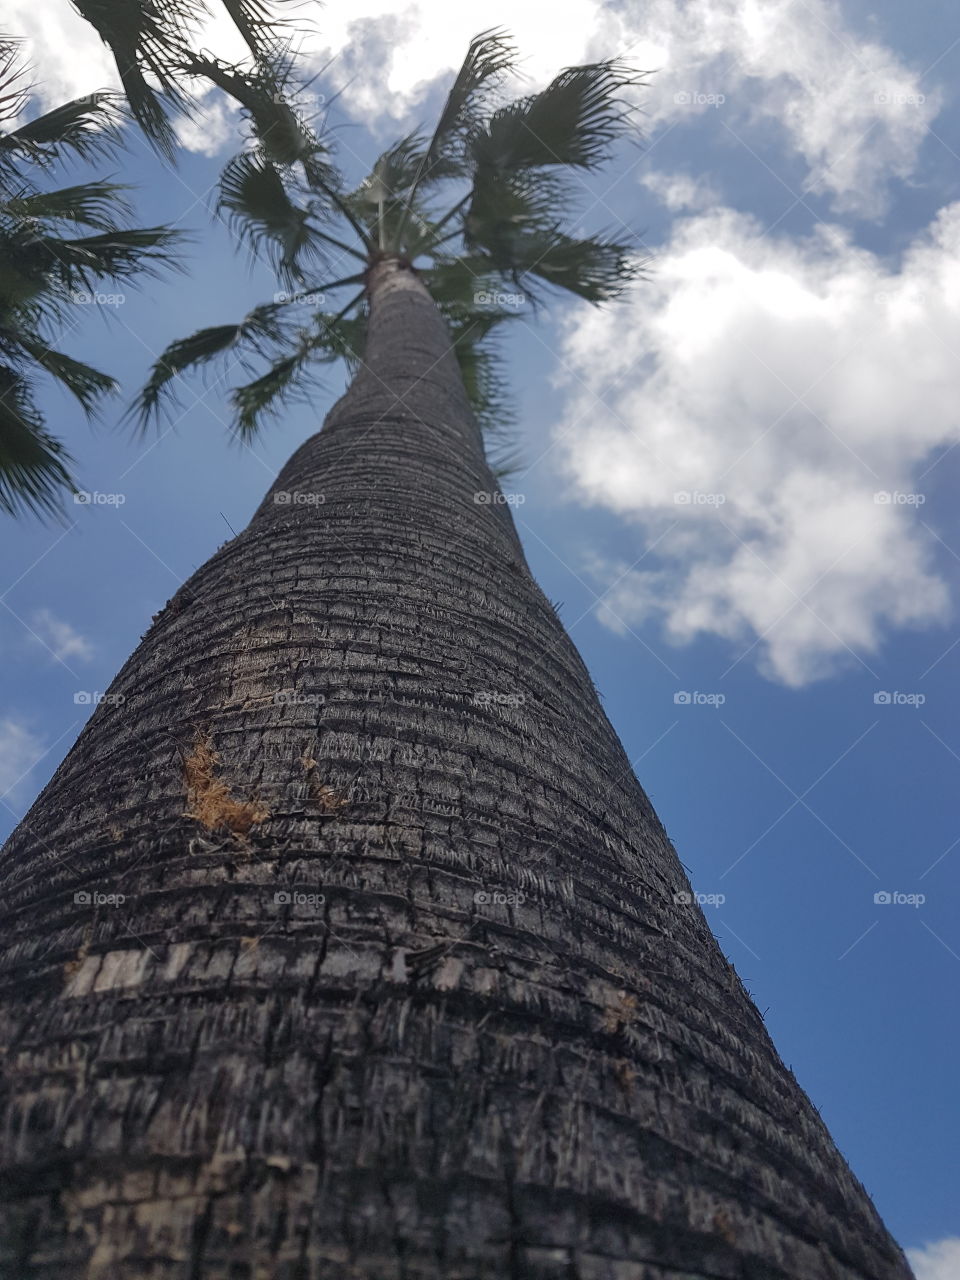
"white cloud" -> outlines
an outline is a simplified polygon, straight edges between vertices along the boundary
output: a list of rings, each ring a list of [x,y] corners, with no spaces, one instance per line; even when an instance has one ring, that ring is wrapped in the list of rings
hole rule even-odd
[[[960,440],[960,212],[960,202],[946,208],[893,269],[838,229],[821,227],[805,242],[764,237],[754,220],[728,209],[679,220],[654,265],[654,274],[624,301],[601,311],[577,311],[566,325],[563,352],[573,400],[556,439],[573,491],[584,501],[616,511],[640,526],[637,552],[659,539],[649,561],[607,567],[609,582],[623,575],[607,596],[600,616],[614,628],[660,615],[669,638],[680,643],[706,632],[751,645],[766,675],[795,686],[829,674],[838,664],[875,650],[889,628],[943,623],[949,614],[948,588],[934,567],[935,538],[921,525],[927,514],[924,472],[932,451]]]
[[[0,722],[0,797],[10,798],[16,795],[29,774],[45,752],[45,744],[22,723],[11,718],[2,718]]]
[[[907,1258],[914,1271],[917,1280],[960,1280],[960,1237],[950,1237],[920,1248],[906,1250]]]
[[[566,0],[560,20],[553,0],[488,0],[480,23],[472,6],[452,5],[446,0],[357,0],[349,6],[328,6],[313,16],[300,48],[312,71],[329,64],[315,90],[340,90],[346,112],[385,133],[418,117],[439,76],[447,84],[477,27],[505,26],[517,42],[528,87],[543,85],[563,65],[623,53],[637,66],[657,72],[643,97],[652,132],[712,109],[722,95],[721,118],[749,141],[751,118],[781,127],[785,143],[806,160],[810,184],[830,194],[839,208],[878,213],[890,178],[910,176],[928,125],[939,109],[939,94],[921,86],[921,77],[887,47],[864,39],[848,27],[835,0],[690,0],[682,7],[673,0],[632,0],[617,10],[599,0]],[[60,0],[13,0],[12,25],[28,39],[43,97],[48,104],[116,82],[109,54],[91,28]],[[224,58],[243,52],[229,20],[220,16],[203,31],[200,42]],[[204,128],[185,128],[184,143],[205,152],[230,134],[222,118],[213,138]],[[349,151],[348,130],[339,141]]]
[[[921,71],[908,67],[890,48],[864,39],[847,25],[836,0],[693,0],[681,7],[672,0],[652,0],[651,4],[629,8],[623,33],[634,40],[633,56],[641,65],[660,69],[648,92],[647,108],[658,124],[672,123],[713,111],[751,146],[748,117],[781,127],[784,139],[807,163],[809,187],[829,193],[836,207],[868,215],[882,212],[888,180],[910,176],[930,122],[940,109],[940,94],[921,85]]]
[[[35,84],[44,108],[50,108],[66,101],[101,89],[119,86],[113,59],[92,26],[80,17],[73,7],[58,0],[8,0],[4,21],[4,30],[15,34],[21,40],[31,68],[31,81]]]
[[[225,149],[240,150],[241,140],[239,129],[239,107],[224,95],[212,90],[193,99],[189,114],[177,117],[173,123],[179,143],[187,150],[209,156],[215,156]]]
[[[91,643],[66,621],[58,618],[48,609],[41,609],[33,614],[31,621],[32,630],[42,643],[61,661],[71,658],[77,658],[86,661],[91,659],[94,651]]]
[[[563,64],[625,52],[636,66],[656,72],[643,98],[651,132],[715,109],[749,142],[751,120],[770,121],[781,128],[785,143],[805,160],[809,186],[829,193],[837,207],[867,214],[881,212],[889,179],[911,175],[928,126],[940,107],[940,95],[923,87],[919,71],[908,67],[895,52],[850,30],[835,0],[690,0],[681,7],[673,0],[634,1],[617,10],[594,0],[572,0],[558,23],[554,6],[542,0],[495,0],[484,9],[485,24],[506,26],[528,58],[523,68],[534,86],[546,82]],[[329,74],[351,109],[372,123],[384,114],[402,119],[418,106],[428,84],[455,69],[477,24],[473,11],[438,0],[421,0],[397,13],[392,0],[362,0],[338,17],[328,10],[318,25],[324,56],[337,55]]]
[[[714,187],[709,183],[681,173],[666,173],[652,168],[643,173],[640,178],[641,184],[653,193],[664,206],[672,212],[687,211],[703,211],[720,203],[719,196]]]

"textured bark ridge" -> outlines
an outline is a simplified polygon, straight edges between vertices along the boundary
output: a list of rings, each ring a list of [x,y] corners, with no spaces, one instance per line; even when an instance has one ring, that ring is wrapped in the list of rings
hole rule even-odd
[[[507,508],[487,467],[441,319],[413,273],[388,262],[375,269],[368,361],[319,434],[298,449],[246,530],[216,553],[173,597],[116,680],[66,760],[9,843],[3,858],[2,1041],[6,1049],[0,1275],[18,1280],[522,1280],[902,1280],[910,1271],[813,1108],[775,1052],[755,1008],[695,906],[675,899],[690,887],[602,709],[580,658],[528,570]]]

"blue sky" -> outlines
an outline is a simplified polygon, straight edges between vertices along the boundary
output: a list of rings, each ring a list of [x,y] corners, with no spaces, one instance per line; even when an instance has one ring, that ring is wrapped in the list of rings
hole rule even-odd
[[[485,4],[481,14],[370,1],[317,11],[307,59],[338,55],[319,91],[344,90],[330,114],[350,173],[403,127],[430,117],[471,33],[500,21],[515,31],[534,84],[568,62],[629,50],[638,66],[661,68],[645,92],[647,147],[619,152],[616,165],[584,188],[584,226],[633,228],[652,254],[649,279],[606,313],[562,301],[539,324],[520,318],[508,357],[519,413],[515,513],[532,568],[580,647],[629,754],[699,892],[725,900],[704,907],[718,938],[757,1001],[784,1060],[792,1066],[923,1280],[960,1276],[956,994],[960,977],[957,687],[960,518],[951,496],[960,477],[960,291],[960,107],[960,16],[940,2],[906,13],[892,3],[700,0],[619,6],[576,0],[562,25],[539,3]],[[69,442],[84,490],[123,496],[122,504],[70,506],[64,527],[6,521],[0,617],[0,820],[9,831],[69,748],[90,709],[75,696],[103,690],[173,590],[247,519],[290,451],[317,428],[343,383],[336,373],[311,406],[298,406],[249,450],[228,444],[222,388],[191,384],[178,425],[137,442],[110,411],[93,432],[56,392],[44,400],[53,428]],[[174,174],[132,137],[123,177],[139,185],[143,219],[173,221],[195,232],[186,271],[96,314],[81,306],[65,349],[109,369],[132,395],[164,344],[203,325],[237,318],[276,289],[209,219],[210,190],[236,128],[211,99]],[[34,60],[51,97],[99,88],[110,69],[62,2],[13,2],[13,30],[46,37]],[[924,895],[922,904],[874,901],[874,894]]]

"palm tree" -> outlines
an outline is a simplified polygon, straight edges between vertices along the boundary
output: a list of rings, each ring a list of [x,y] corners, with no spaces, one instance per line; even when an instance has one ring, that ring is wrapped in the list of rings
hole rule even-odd
[[[122,185],[100,179],[50,188],[48,171],[71,158],[89,159],[117,149],[120,115],[115,96],[104,92],[73,101],[0,133],[0,512],[55,510],[63,490],[73,488],[66,449],[48,430],[34,393],[37,375],[48,375],[74,396],[87,416],[94,414],[105,396],[118,389],[113,378],[55,348],[57,336],[117,289],[167,263],[177,234],[167,227],[125,228],[129,212]],[[16,41],[0,36],[0,125],[19,119],[30,97]]]
[[[0,34],[0,513],[55,513],[64,493],[74,488],[66,446],[49,432],[36,396],[37,378],[52,377],[76,398],[86,416],[93,417],[118,385],[109,375],[54,348],[62,332],[75,326],[81,313],[103,312],[99,299],[112,306],[121,289],[171,264],[171,249],[183,238],[168,227],[130,228],[125,186],[100,178],[50,189],[50,171],[72,160],[90,161],[114,154],[123,143],[121,97],[98,91],[21,123],[32,96],[17,40]],[[187,111],[200,74],[193,66],[198,28],[213,12],[199,0],[123,0],[75,0],[75,8],[90,22],[113,53],[125,95],[125,108],[164,157],[174,159],[174,134],[169,114]],[[265,68],[282,55],[290,33],[260,0],[223,0],[222,6],[245,41],[255,64]],[[217,63],[220,76],[236,69]]]
[[[5,851],[2,985],[4,1203],[0,1258],[11,1277],[335,1280],[547,1280],[909,1280],[905,1260],[767,1035],[761,1017],[710,933],[673,849],[600,706],[584,664],[531,576],[469,402],[493,403],[481,343],[496,322],[473,294],[557,286],[598,301],[615,293],[632,269],[626,245],[565,233],[563,173],[600,164],[629,122],[621,98],[633,76],[612,61],[568,70],[542,92],[501,106],[489,99],[511,56],[499,32],[475,39],[430,139],[409,138],[379,158],[366,184],[346,193],[312,135],[269,130],[261,85],[243,80],[256,145],[226,170],[221,202],[258,247],[270,247],[298,303],[268,303],[240,322],[175,343],[154,371],[138,407],[151,415],[186,369],[226,353],[267,367],[234,393],[238,431],[248,433],[325,358],[347,352],[357,372],[319,431],[294,453],[246,529],[212,556],[163,609]],[[354,310],[311,312],[309,263],[332,249],[360,257]],[[440,213],[440,180],[463,186]]]

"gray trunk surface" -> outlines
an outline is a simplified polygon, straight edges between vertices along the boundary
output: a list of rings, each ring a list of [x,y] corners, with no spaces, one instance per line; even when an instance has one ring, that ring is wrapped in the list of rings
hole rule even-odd
[[[675,854],[600,705],[586,669],[529,569],[485,458],[440,315],[412,272],[389,262],[375,269],[367,361],[318,434],[296,451],[245,531],[219,550],[168,602],[2,856],[3,947],[0,1034],[4,1048],[0,1276],[32,1280],[906,1280],[906,1261],[767,1035],[758,1012],[709,931]]]

